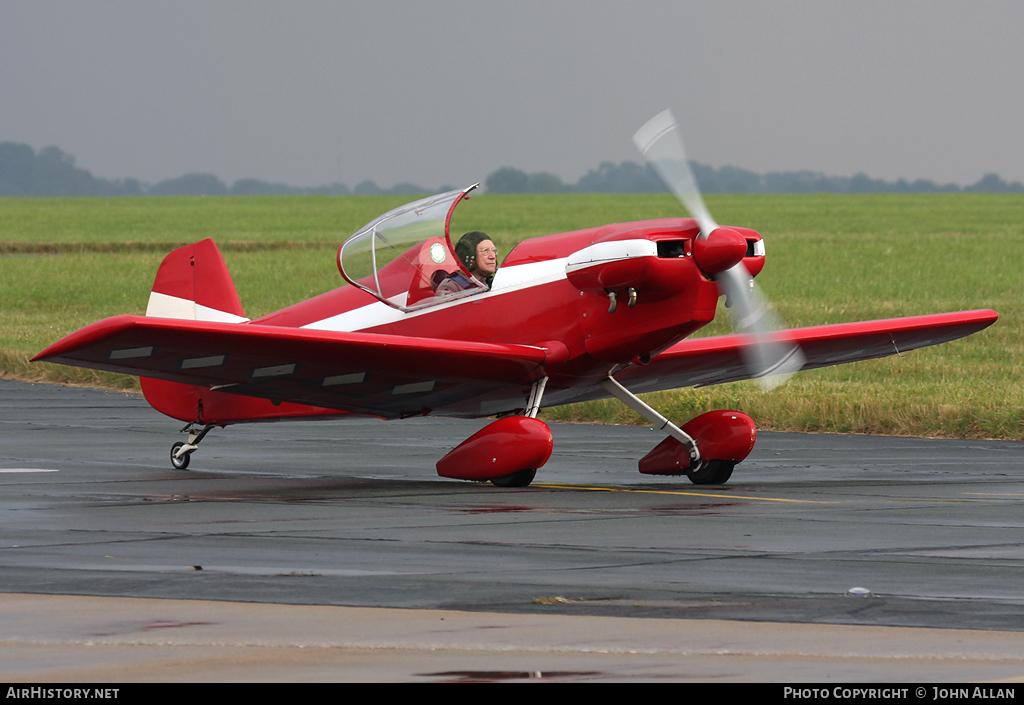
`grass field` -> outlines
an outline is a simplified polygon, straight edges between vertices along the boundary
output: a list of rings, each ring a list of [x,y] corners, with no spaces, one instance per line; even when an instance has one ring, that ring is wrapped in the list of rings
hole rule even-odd
[[[1024,303],[1019,292],[1024,262],[1024,195],[930,194],[925,195],[743,195],[708,197],[709,206],[720,223],[754,227],[766,238],[768,263],[758,282],[790,327],[976,308],[995,308],[1002,318],[991,328],[968,339],[895,358],[803,373],[769,394],[748,383],[652,394],[647,400],[677,422],[714,407],[747,410],[762,429],[1024,439],[1024,319]],[[26,360],[51,342],[97,319],[121,313],[143,313],[157,265],[170,249],[206,237],[214,237],[224,253],[248,316],[256,317],[342,284],[334,259],[339,242],[377,215],[408,200],[403,197],[282,196],[89,199],[0,199],[0,373],[7,377],[132,388],[134,379],[51,365],[30,365]],[[481,229],[493,234],[504,255],[520,239],[609,223],[681,215],[679,206],[669,195],[484,196],[460,204],[453,230]],[[546,418],[644,423],[615,400],[546,410]],[[700,334],[729,332],[724,314]]]

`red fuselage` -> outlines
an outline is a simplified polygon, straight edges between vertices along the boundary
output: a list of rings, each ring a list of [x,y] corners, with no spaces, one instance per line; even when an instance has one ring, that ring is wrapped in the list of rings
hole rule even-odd
[[[719,294],[717,286],[696,264],[692,248],[699,230],[694,220],[677,218],[626,223],[530,239],[518,244],[504,260],[489,292],[412,311],[396,310],[356,286],[345,286],[253,321],[254,324],[340,331],[357,331],[426,338],[540,346],[551,350],[545,372],[549,377],[546,401],[557,405],[580,394],[579,384],[601,379],[613,366],[644,361],[713,320]],[[754,275],[763,267],[763,255],[749,255],[742,261]],[[591,260],[573,261],[574,255],[594,246],[607,248]],[[752,244],[762,239],[755,231],[736,228]],[[610,293],[614,293],[620,303],[611,314]],[[640,255],[633,255],[627,246],[640,244]],[[627,304],[631,288],[635,294],[635,307]],[[646,253],[640,241],[651,243]]]

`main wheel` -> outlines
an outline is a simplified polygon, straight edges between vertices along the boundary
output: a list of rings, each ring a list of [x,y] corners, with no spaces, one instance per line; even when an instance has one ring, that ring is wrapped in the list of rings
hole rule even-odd
[[[709,460],[697,472],[688,473],[687,476],[694,484],[703,485],[718,485],[723,484],[728,481],[737,462],[728,460]]]
[[[170,457],[171,463],[174,468],[179,470],[183,470],[187,468],[189,464],[191,452],[186,453],[179,456],[176,455],[179,448],[185,445],[183,442],[176,442],[171,446]]]
[[[525,469],[509,475],[490,480],[495,486],[508,488],[529,486],[535,477],[536,473],[536,469]]]

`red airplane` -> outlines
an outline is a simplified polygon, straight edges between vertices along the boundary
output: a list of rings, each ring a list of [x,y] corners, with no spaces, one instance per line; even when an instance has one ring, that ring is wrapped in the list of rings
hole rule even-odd
[[[638,463],[642,474],[684,475],[696,484],[723,484],[755,445],[756,431],[752,418],[738,411],[711,411],[678,427],[637,397],[636,393],[759,378],[775,382],[794,372],[892,355],[964,337],[993,324],[998,314],[983,310],[780,330],[752,284],[764,265],[764,240],[750,228],[717,226],[705,207],[668,111],[645,124],[634,139],[646,158],[694,216],[616,224],[526,240],[514,247],[497,270],[490,240],[453,244],[449,226],[453,210],[476,186],[419,200],[381,215],[340,245],[337,265],[348,285],[252,321],[246,318],[220,251],[209,239],[175,250],[161,262],[145,316],[118,316],[99,321],[51,345],[33,359],[138,375],[147,401],[160,412],[185,422],[189,440],[171,446],[171,464],[183,470],[210,429],[236,423],[361,414],[390,420],[423,415],[497,419],[437,461],[438,475],[508,487],[527,486],[552,453],[550,428],[536,416],[541,407],[616,396],[664,431],[667,437]],[[737,335],[686,339],[713,319],[721,295],[736,316]]]

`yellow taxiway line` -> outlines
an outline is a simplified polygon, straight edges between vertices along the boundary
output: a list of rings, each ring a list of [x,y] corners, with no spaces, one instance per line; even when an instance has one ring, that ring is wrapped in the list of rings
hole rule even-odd
[[[727,500],[741,500],[775,502],[792,503],[830,504],[838,502],[811,500],[730,495],[679,491],[630,489],[620,488],[541,484],[535,484],[531,486],[546,489],[565,489],[591,491],[619,492],[706,497]]]

